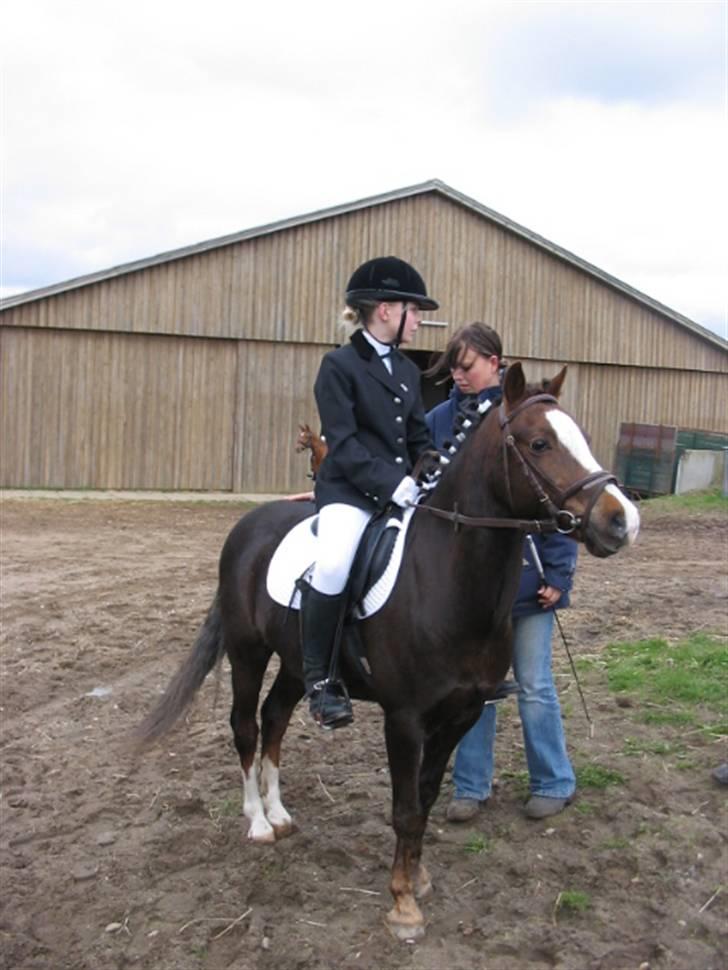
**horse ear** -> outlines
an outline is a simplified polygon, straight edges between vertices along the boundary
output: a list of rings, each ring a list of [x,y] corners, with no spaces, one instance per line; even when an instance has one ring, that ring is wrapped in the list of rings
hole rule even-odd
[[[526,388],[526,382],[521,363],[518,361],[509,366],[506,371],[503,381],[503,397],[508,410],[514,407],[524,396]]]
[[[561,392],[563,383],[567,372],[567,366],[564,366],[560,372],[553,378],[549,381],[546,381],[544,389],[546,393],[558,398]]]

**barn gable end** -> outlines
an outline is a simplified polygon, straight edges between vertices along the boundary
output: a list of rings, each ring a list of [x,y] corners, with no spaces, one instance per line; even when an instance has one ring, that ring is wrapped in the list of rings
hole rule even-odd
[[[522,358],[535,377],[569,363],[566,403],[590,429],[600,460],[611,465],[620,421],[644,421],[723,431],[728,369],[728,345],[718,337],[545,240],[438,182],[429,183],[193,246],[2,301],[0,319],[3,449],[0,482],[3,486],[116,488],[223,489],[265,492],[299,489],[305,482],[305,461],[291,449],[299,420],[316,424],[311,388],[321,354],[341,338],[335,326],[343,288],[353,267],[370,256],[393,252],[417,265],[442,306],[435,316],[446,326],[424,326],[418,334],[416,350],[440,351],[455,326],[479,318],[499,328],[509,359]]]

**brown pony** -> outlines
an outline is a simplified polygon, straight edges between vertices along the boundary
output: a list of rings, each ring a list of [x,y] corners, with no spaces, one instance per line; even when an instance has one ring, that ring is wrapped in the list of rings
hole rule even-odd
[[[321,464],[327,453],[328,449],[324,439],[315,433],[306,422],[306,424],[299,425],[299,433],[296,442],[295,449],[298,454],[307,449],[311,451],[310,460],[310,470],[309,477],[315,479]]]
[[[559,407],[557,399],[566,369],[543,388],[527,387],[519,362],[509,368],[504,380],[502,405],[488,412],[411,520],[401,572],[390,598],[379,611],[359,624],[371,676],[366,678],[344,662],[343,671],[353,697],[377,702],[382,707],[392,790],[392,821],[397,840],[390,885],[394,903],[387,922],[397,939],[412,940],[424,934],[424,919],[417,901],[428,893],[432,883],[421,859],[423,836],[451,751],[480,715],[482,706],[505,677],[510,664],[510,614],[519,583],[524,532],[556,527],[570,532],[598,557],[610,556],[635,538],[639,522],[637,510],[596,462],[576,422]],[[273,552],[288,530],[314,510],[309,503],[280,501],[263,505],[244,516],[231,531],[221,552],[218,590],[196,642],[156,706],[138,730],[141,743],[163,736],[181,715],[208,674],[225,653],[231,665],[233,696],[231,726],[243,773],[244,813],[249,822],[248,839],[270,843],[291,833],[293,821],[281,802],[279,779],[281,744],[293,710],[304,694],[297,616],[271,600],[266,590],[266,571]],[[259,730],[255,715],[262,681],[273,652],[280,657],[279,671],[261,709],[261,767],[256,771],[255,759]]]

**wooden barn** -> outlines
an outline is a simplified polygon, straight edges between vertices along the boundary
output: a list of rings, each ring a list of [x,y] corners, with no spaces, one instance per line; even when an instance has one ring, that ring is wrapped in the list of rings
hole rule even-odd
[[[226,236],[6,299],[0,303],[1,485],[5,487],[114,489],[219,490],[253,493],[285,492],[306,487],[307,462],[293,450],[299,422],[317,423],[312,387],[322,353],[342,340],[337,324],[346,280],[359,263],[376,255],[396,254],[417,266],[442,307],[419,331],[413,355],[422,368],[459,325],[481,319],[501,331],[508,360],[522,359],[531,378],[553,374],[564,362],[570,365],[564,403],[591,433],[595,453],[604,465],[612,466],[621,422],[639,422],[725,432],[728,395],[728,343],[700,326],[554,244],[436,180]],[[426,400],[433,404],[447,389],[425,386]]]

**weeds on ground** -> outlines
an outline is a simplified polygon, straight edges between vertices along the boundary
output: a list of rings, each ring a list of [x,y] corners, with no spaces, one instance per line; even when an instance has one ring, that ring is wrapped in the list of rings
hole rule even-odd
[[[629,737],[624,738],[623,753],[628,756],[640,756],[645,754],[664,755],[675,755],[679,756],[684,750],[683,746],[661,741],[644,741]]]
[[[623,850],[630,847],[630,841],[623,837],[615,837],[603,841],[598,848],[605,849]]]
[[[481,854],[490,851],[492,842],[482,835],[476,834],[471,836],[470,836],[464,846],[465,851],[472,854]]]
[[[592,788],[593,789],[605,789],[610,786],[621,785],[625,783],[624,776],[617,771],[610,769],[598,764],[591,763],[586,765],[576,767],[575,771],[578,789]]]
[[[529,794],[530,788],[530,781],[528,771],[516,771],[505,769],[500,772],[500,780],[512,782],[517,796],[521,797],[525,797]]]
[[[236,792],[221,799],[209,807],[208,814],[214,826],[219,830],[221,826],[221,819],[237,817],[241,814],[242,804],[240,793]]]
[[[577,890],[564,890],[559,893],[554,904],[554,922],[559,913],[570,914],[578,914],[587,911],[591,905],[591,899],[587,893]]]

